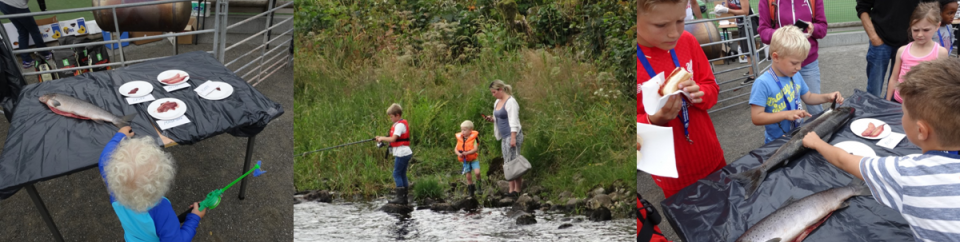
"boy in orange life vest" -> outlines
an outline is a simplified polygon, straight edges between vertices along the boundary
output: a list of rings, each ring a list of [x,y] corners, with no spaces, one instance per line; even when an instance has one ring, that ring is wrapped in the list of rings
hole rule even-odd
[[[706,57],[694,36],[684,30],[684,23],[686,0],[637,0],[637,35],[638,49],[637,82],[638,86],[637,101],[637,122],[673,128],[676,162],[679,178],[653,176],[655,183],[663,189],[665,197],[670,197],[681,189],[722,168],[726,163],[711,120],[707,110],[716,105],[719,89]],[[671,73],[677,66],[693,74],[693,79],[681,82],[679,87],[686,92],[690,93],[692,98],[688,100],[679,95],[671,96],[667,104],[652,116],[647,114],[641,102],[643,94],[638,87],[660,72]]]
[[[474,125],[471,120],[466,120],[461,125],[461,132],[456,134],[457,142],[455,149],[455,153],[462,164],[463,168],[462,173],[466,175],[468,186],[468,193],[472,198],[477,190],[475,185],[471,176],[471,170],[476,177],[478,184],[480,177],[480,170],[479,161],[477,160],[479,147],[477,142],[478,132],[474,130],[473,131]]]
[[[393,103],[387,110],[387,114],[393,123],[387,137],[381,136],[376,136],[375,139],[379,142],[389,142],[389,150],[395,158],[393,176],[396,186],[396,196],[394,200],[389,201],[389,203],[407,205],[408,189],[409,182],[407,178],[407,170],[409,162],[412,157],[412,151],[410,148],[410,132],[408,122],[401,118],[402,110],[399,104]]]

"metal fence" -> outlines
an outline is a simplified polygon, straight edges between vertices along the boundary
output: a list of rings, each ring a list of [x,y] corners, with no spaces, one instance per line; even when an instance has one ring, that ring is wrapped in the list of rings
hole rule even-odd
[[[733,51],[738,46],[742,49],[738,53],[708,60],[711,64],[717,83],[720,88],[717,105],[708,112],[715,113],[729,108],[748,103],[752,82],[743,82],[750,77],[754,78],[768,69],[771,64],[766,54],[769,46],[764,45],[758,48],[759,35],[753,31],[752,23],[749,19],[755,15],[747,16],[735,16],[687,21],[685,25],[692,25],[707,22],[711,22],[718,25],[720,21],[728,21],[732,24],[736,24],[738,30],[746,31],[748,37],[723,38],[719,41],[700,43],[702,47],[717,45],[724,45]],[[751,58],[748,65],[733,65],[727,63],[731,60],[739,60],[741,56]],[[747,71],[753,69],[753,75],[734,75],[726,74],[738,71]],[[739,46],[742,41],[746,41],[748,46]],[[724,61],[724,64],[713,64],[717,61]],[[721,33],[729,31],[719,29]]]
[[[165,1],[130,3],[116,5],[80,8],[36,12],[7,15],[0,15],[0,19],[6,19],[44,15],[103,10],[111,10],[113,17],[115,31],[111,32],[111,40],[89,42],[74,44],[52,46],[41,48],[23,48],[15,50],[8,36],[5,28],[0,24],[0,33],[5,41],[5,45],[11,50],[13,55],[90,46],[116,44],[117,48],[111,50],[111,63],[68,68],[61,68],[44,71],[26,72],[21,75],[38,75],[58,72],[107,67],[123,66],[166,57],[164,56],[133,60],[127,60],[122,43],[146,40],[161,39],[170,37],[187,36],[198,36],[202,34],[213,34],[213,41],[211,50],[206,52],[212,54],[229,68],[232,64],[239,64],[240,59],[257,53],[257,57],[234,71],[240,77],[255,86],[283,67],[284,61],[275,61],[282,56],[289,57],[293,56],[287,51],[276,51],[287,49],[292,43],[293,27],[278,35],[270,34],[278,27],[292,21],[292,17],[278,23],[273,23],[274,15],[277,10],[292,6],[292,0],[276,7],[276,0],[268,0],[268,10],[235,23],[228,25],[229,9],[229,0],[222,0],[216,1],[216,9],[214,13],[214,24],[213,29],[204,29],[178,33],[169,33],[150,36],[120,39],[120,35],[123,30],[119,28],[116,10],[121,8],[184,2],[188,3],[192,0],[169,0]],[[231,29],[265,16],[266,28],[258,33],[252,35],[227,47],[227,35]],[[250,40],[262,36],[263,43],[238,57],[230,61],[226,61],[226,52],[234,49]],[[172,55],[179,54],[179,46],[175,40],[172,44]],[[275,45],[271,49],[271,44],[280,39],[288,40]],[[240,71],[250,68],[246,73],[241,75]],[[119,57],[119,62],[113,61],[115,57]],[[271,58],[264,58],[269,54]]]

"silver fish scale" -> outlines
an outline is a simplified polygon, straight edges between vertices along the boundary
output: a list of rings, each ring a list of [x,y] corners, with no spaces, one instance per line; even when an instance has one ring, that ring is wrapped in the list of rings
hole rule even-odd
[[[818,221],[829,213],[841,207],[844,201],[859,194],[860,186],[846,186],[831,189],[813,194],[779,209],[766,217],[746,231],[737,241],[751,242],[755,241],[762,242],[768,241],[775,238],[779,238],[783,241],[792,241],[806,229]]]
[[[120,123],[121,118],[105,110],[86,101],[65,95],[57,94],[53,94],[46,103],[46,104],[52,107],[54,101],[60,102],[60,106],[56,107],[59,110],[70,113],[89,118],[93,120],[100,120],[110,122],[115,124]]]

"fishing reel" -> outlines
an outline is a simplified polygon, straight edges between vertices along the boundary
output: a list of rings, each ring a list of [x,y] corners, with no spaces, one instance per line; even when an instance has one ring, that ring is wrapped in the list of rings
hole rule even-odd
[[[387,146],[388,145],[382,142],[379,142],[376,144],[377,148],[382,148]]]

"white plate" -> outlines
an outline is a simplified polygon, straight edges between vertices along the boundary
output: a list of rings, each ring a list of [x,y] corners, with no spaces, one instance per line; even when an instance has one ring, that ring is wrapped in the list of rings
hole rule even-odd
[[[833,145],[838,148],[842,149],[848,153],[855,155],[867,157],[876,157],[875,151],[867,145],[863,143],[855,141],[845,141]]]
[[[165,85],[173,85],[188,81],[190,79],[189,74],[184,71],[180,70],[166,70],[168,71],[161,72],[157,77],[158,82]],[[187,76],[183,81],[175,83],[169,84],[162,82],[162,80],[168,79],[175,76],[175,75],[179,73],[182,77],[182,75],[187,75]]]
[[[864,119],[859,119],[852,122],[850,126],[852,132],[856,135],[862,138],[869,139],[881,139],[887,137],[892,131],[891,126],[880,120],[869,118],[862,118]],[[867,129],[869,123],[873,123],[875,125],[884,125],[884,130],[876,137],[865,137],[860,134]]]
[[[172,98],[163,98],[154,101],[148,105],[147,110],[150,115],[155,118],[161,120],[168,120],[172,119],[177,118],[184,115],[187,109],[187,108],[184,102],[178,99]],[[162,113],[157,112],[158,107],[163,103],[168,101],[172,101],[177,103],[178,107],[172,110],[167,111]]]
[[[210,100],[221,100],[228,97],[232,94],[234,90],[232,86],[226,83],[222,82],[210,81],[210,85],[214,85],[222,90],[217,91],[215,90],[206,96],[200,95],[202,98]]]
[[[153,91],[153,87],[150,83],[143,81],[132,81],[126,83],[119,87],[118,91],[124,96],[131,97],[141,97],[149,94]],[[128,93],[135,88],[138,88],[137,92],[133,94]]]

